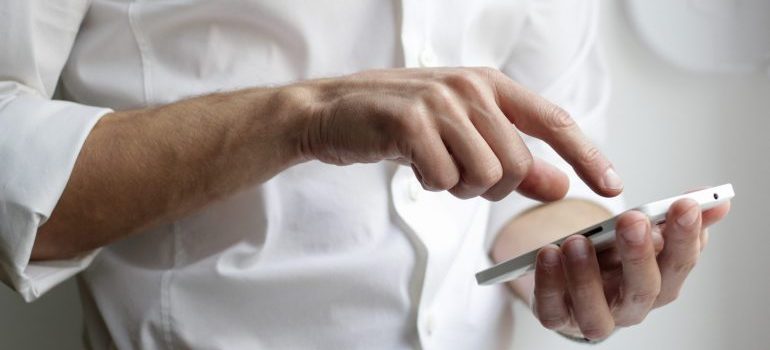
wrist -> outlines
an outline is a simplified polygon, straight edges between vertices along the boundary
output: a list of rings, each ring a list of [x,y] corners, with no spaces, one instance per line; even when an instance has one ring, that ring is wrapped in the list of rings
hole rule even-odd
[[[278,142],[290,165],[297,164],[316,159],[317,150],[320,146],[318,134],[323,104],[321,100],[319,88],[313,84],[303,83],[298,83],[277,88],[272,91],[268,105],[269,110],[266,114],[271,115],[280,126],[280,131],[276,134],[280,135]]]

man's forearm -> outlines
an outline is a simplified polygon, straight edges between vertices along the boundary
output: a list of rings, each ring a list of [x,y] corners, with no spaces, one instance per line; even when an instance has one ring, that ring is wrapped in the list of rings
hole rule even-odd
[[[277,89],[252,89],[235,92],[207,95],[155,108],[112,113],[103,117],[93,129],[83,146],[65,190],[50,218],[39,230],[32,254],[32,260],[66,258],[106,244],[138,230],[169,220],[196,209],[215,199],[228,195],[246,186],[263,182],[289,166],[300,161],[300,152],[296,149],[301,128],[292,126],[296,119],[291,115],[299,104],[295,100],[302,98],[301,94]]]
[[[342,77],[302,82],[277,89],[255,89],[200,97],[157,108],[115,113],[104,117],[91,132],[77,160],[69,182],[50,219],[41,227],[33,250],[32,259],[51,259],[65,257],[99,247],[137,230],[172,219],[248,185],[263,182],[290,165],[310,158],[337,165],[395,160],[411,164],[424,188],[434,191],[446,190],[460,198],[479,196],[496,200],[515,190],[534,199],[547,200],[562,197],[568,179],[557,168],[532,158],[519,134],[510,132],[511,125],[552,145],[596,192],[611,197],[623,188],[608,160],[600,154],[566,112],[512,81],[501,72],[487,68],[446,68],[442,69],[400,69],[369,71]]]

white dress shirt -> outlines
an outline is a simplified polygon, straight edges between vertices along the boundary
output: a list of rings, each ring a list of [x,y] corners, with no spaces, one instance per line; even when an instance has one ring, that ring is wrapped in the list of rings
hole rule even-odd
[[[37,229],[50,216],[68,180],[82,144],[97,120],[107,112],[170,103],[189,96],[244,87],[273,85],[385,67],[493,66],[570,111],[596,143],[603,140],[602,110],[607,101],[608,79],[596,48],[597,1],[541,0],[408,1],[360,0],[337,1],[201,0],[7,0],[0,2],[0,279],[30,302],[65,279],[79,273],[88,344],[93,349],[285,349],[308,348],[347,349],[491,349],[508,347],[513,333],[511,295],[504,286],[478,287],[473,274],[491,264],[488,253],[496,232],[507,220],[536,203],[515,194],[498,203],[423,191],[410,168],[387,162],[339,167],[314,161],[295,166],[266,182],[208,206],[179,220],[143,232],[69,261],[28,262]],[[568,170],[573,182],[569,196],[596,199],[617,212],[619,201],[598,199],[543,142],[526,138],[534,153]]]

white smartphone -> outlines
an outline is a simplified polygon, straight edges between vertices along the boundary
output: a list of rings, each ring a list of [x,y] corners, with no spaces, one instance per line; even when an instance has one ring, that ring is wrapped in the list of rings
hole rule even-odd
[[[697,201],[703,211],[714,207],[733,198],[735,194],[731,184],[726,184],[661,200],[637,207],[631,210],[640,211],[648,216],[653,224],[664,224],[667,212],[670,206],[679,199],[688,198]],[[512,280],[534,270],[534,265],[539,248],[476,273],[476,280],[479,285],[489,285]],[[619,215],[574,233],[582,235],[589,239],[594,246],[596,251],[599,252],[612,246],[615,239],[615,228]],[[571,234],[551,243],[552,244],[561,245]]]

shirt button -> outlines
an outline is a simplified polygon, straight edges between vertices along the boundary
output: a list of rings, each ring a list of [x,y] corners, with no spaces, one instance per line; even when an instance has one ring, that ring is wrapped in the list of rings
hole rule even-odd
[[[431,313],[426,317],[425,326],[425,330],[427,335],[430,336],[435,332],[435,322],[434,317]]]
[[[420,54],[419,59],[419,61],[422,67],[433,67],[437,65],[437,57],[433,50],[429,48],[425,48]]]
[[[411,181],[409,184],[408,189],[408,193],[410,200],[414,201],[418,200],[421,194],[422,188],[421,190],[421,185],[415,181]]]

